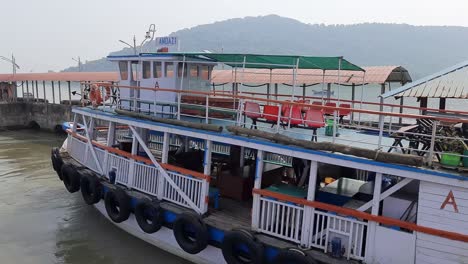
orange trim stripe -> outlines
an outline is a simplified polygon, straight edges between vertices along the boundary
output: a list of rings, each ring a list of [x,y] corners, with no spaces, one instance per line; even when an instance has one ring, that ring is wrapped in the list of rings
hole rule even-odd
[[[139,156],[114,148],[106,146],[95,141],[91,141],[93,145],[100,148],[112,153],[131,159],[150,165],[154,165],[150,159]],[[183,174],[192,176],[196,178],[202,179],[210,182],[211,177],[208,175],[176,166],[164,163],[160,163],[161,167],[167,170],[174,171]],[[68,128],[67,133],[71,134],[72,136],[81,140],[85,142],[88,142],[87,138],[71,131]]]
[[[382,216],[378,216],[356,210],[337,206],[315,201],[310,201],[303,199],[262,189],[253,189],[253,193],[274,198],[281,200],[325,210],[334,212],[345,215],[376,222],[387,225],[396,226],[402,228],[424,233],[445,238],[464,242],[468,242],[468,235],[437,229],[426,227],[392,218]]]

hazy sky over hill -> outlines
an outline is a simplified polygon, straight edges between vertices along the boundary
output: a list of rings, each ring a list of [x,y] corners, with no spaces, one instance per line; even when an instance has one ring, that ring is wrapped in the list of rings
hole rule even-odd
[[[97,59],[124,47],[118,40],[121,39],[131,43],[133,34],[137,34],[137,42],[141,42],[145,31],[152,22],[157,26],[157,35],[166,35],[177,30],[232,18],[273,14],[293,18],[305,23],[346,24],[369,22],[402,23],[417,25],[443,25],[468,26],[468,0],[431,0],[419,1],[397,0],[390,1],[358,0],[351,1],[339,0],[318,1],[304,0],[285,1],[281,0],[207,0],[200,1],[186,0],[167,1],[149,0],[66,0],[19,0],[11,1],[3,0],[0,21],[0,55],[9,57],[14,53],[21,68],[20,72],[41,72],[49,70],[59,70],[76,63],[70,58],[80,56],[83,61]],[[0,73],[11,72],[11,66],[4,61],[0,61]]]

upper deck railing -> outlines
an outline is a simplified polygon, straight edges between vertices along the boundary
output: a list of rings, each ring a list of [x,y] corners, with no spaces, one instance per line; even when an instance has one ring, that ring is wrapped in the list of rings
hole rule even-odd
[[[283,100],[268,99],[265,93],[239,92],[237,94],[215,91],[210,92],[128,86],[114,86],[110,84],[100,83],[101,90],[105,92],[104,87],[145,91],[149,91],[150,98],[127,97],[117,94],[102,103],[103,105],[131,111],[169,118],[191,120],[198,122],[213,123],[227,126],[232,125],[287,135],[293,138],[335,143],[389,152],[396,151],[402,153],[423,156],[430,166],[435,161],[445,161],[450,159],[454,168],[459,167],[463,159],[468,160],[467,131],[468,111],[444,110],[403,106],[404,111],[410,110],[422,112],[413,114],[394,112],[394,108],[402,106],[396,105],[333,99],[318,100],[320,97],[273,94],[268,97],[288,98]],[[158,100],[160,93],[174,93],[174,100],[168,101]],[[370,105],[379,107],[383,111],[366,109]],[[403,118],[403,124],[396,121]],[[355,118],[351,119],[352,114]]]

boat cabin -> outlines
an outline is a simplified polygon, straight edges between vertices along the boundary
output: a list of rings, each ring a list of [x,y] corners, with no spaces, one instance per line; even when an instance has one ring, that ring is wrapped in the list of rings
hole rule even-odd
[[[177,104],[177,93],[170,91],[164,91],[164,89],[172,89],[184,91],[196,91],[209,92],[211,73],[216,63],[207,59],[187,58],[183,55],[160,53],[153,54],[143,54],[140,56],[124,56],[110,57],[110,61],[117,61],[119,70],[120,98],[120,103],[123,108],[128,109],[136,109],[142,112],[156,113],[168,115],[175,113],[175,107]],[[163,89],[159,91],[125,88],[125,86],[135,86],[151,88],[158,88]],[[155,106],[154,102],[156,98],[159,103]]]

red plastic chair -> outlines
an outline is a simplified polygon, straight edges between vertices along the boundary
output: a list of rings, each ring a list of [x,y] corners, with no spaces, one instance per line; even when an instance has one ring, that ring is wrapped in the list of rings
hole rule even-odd
[[[305,125],[313,130],[312,141],[317,141],[317,129],[325,126],[325,121],[324,116],[322,110],[314,109],[309,109],[306,113],[305,115],[304,122]]]
[[[310,100],[298,100],[294,102],[306,104],[310,104]],[[309,109],[311,108],[307,106],[302,106],[301,111],[302,109],[303,114],[304,113]]]
[[[251,129],[253,126],[256,130],[257,128],[257,119],[261,117],[262,115],[260,110],[260,106],[258,103],[250,102],[245,102],[244,107],[244,112],[245,116],[250,118],[252,121]]]
[[[282,107],[282,115],[281,122],[283,122],[283,124],[288,124],[289,118],[290,114],[291,116],[290,126],[295,126],[299,125],[303,123],[302,114],[302,107],[298,106],[293,106],[291,112],[292,110],[291,114],[290,111],[291,107],[288,105],[286,105]]]
[[[327,115],[334,115],[334,111],[336,110],[330,109],[324,109],[324,114]],[[336,107],[336,103],[332,102],[329,102],[325,104],[325,106],[334,107]]]
[[[277,122],[279,113],[279,107],[274,105],[265,105],[263,111],[263,116],[267,122],[276,124],[275,123]]]
[[[340,104],[339,107],[342,108],[347,108],[345,109],[340,109],[339,112],[339,122],[342,123],[343,123],[343,119],[344,117],[349,115],[351,112],[351,105],[346,103],[347,104]]]

